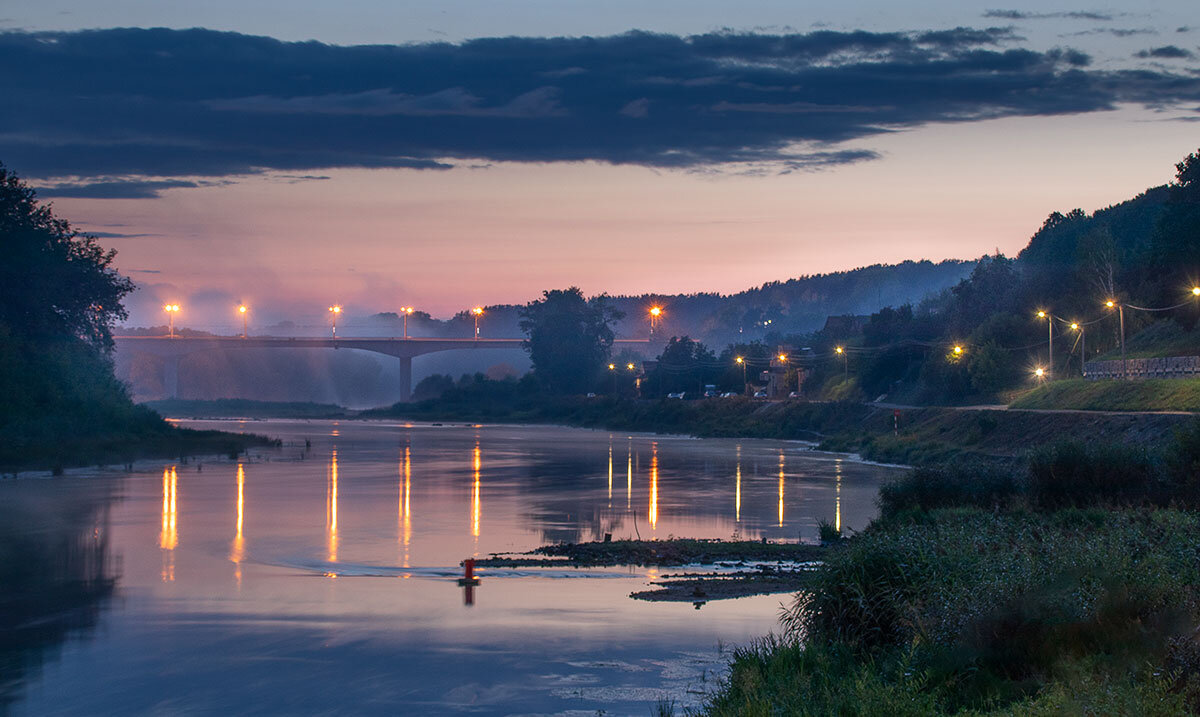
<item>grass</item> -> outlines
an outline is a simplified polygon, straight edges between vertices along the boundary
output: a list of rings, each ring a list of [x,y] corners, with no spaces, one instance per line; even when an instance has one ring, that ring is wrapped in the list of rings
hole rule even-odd
[[[828,557],[811,593],[802,593],[784,617],[785,633],[736,653],[727,682],[706,708],[711,715],[1061,714],[1187,714],[1196,688],[1190,635],[1200,623],[1200,551],[1191,536],[1200,528],[1200,514],[1168,509],[1068,509],[1052,512],[944,508],[876,523]]]
[[[1026,468],[1006,471],[994,465],[956,465],[918,469],[881,490],[881,517],[833,550],[781,618],[783,632],[736,652],[729,676],[704,708],[709,715],[920,715],[1195,714],[1200,708],[1200,546],[1193,537],[1199,532],[1200,420],[1195,420],[1161,451],[1110,443],[1059,442],[1034,451]]]
[[[1187,379],[1156,379],[1121,381],[1114,380],[1092,381],[1081,379],[1069,379],[1050,382],[1018,398],[1011,404],[1010,408],[1045,409],[1073,409],[1099,411],[1177,411],[1200,412],[1200,378]]]

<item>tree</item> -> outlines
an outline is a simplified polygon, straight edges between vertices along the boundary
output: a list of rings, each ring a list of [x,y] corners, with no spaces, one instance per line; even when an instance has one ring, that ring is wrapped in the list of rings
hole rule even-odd
[[[691,392],[698,393],[706,383],[716,383],[725,368],[711,351],[700,342],[684,337],[672,337],[657,360],[656,366],[649,378],[650,389],[660,393]]]
[[[581,393],[593,387],[606,368],[614,338],[610,324],[623,318],[623,313],[609,306],[605,295],[587,300],[579,288],[571,287],[565,290],[548,290],[543,292],[543,298],[529,303],[520,312],[520,327],[528,336],[523,345],[530,354],[535,373],[543,386],[552,393]]]
[[[115,322],[128,316],[121,302],[134,288],[133,282],[119,275],[112,266],[116,251],[101,248],[94,237],[78,233],[67,221],[55,217],[49,205],[39,203],[32,189],[0,163],[0,245],[5,259],[0,263],[0,322],[16,335],[39,340],[55,338],[79,338],[97,348],[108,349],[112,344],[111,332]]]

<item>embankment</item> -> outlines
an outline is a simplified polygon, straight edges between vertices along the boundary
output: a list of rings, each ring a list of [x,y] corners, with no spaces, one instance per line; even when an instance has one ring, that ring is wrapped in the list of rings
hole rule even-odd
[[[1018,460],[1034,446],[1064,439],[1096,440],[1157,447],[1171,440],[1176,430],[1195,419],[1187,415],[1151,414],[1103,414],[929,407],[900,410],[898,431],[894,410],[860,403],[759,402],[741,398],[689,401],[669,400],[649,401],[600,397],[591,398],[527,399],[518,403],[444,404],[434,401],[363,412],[363,418],[496,422],[549,423],[622,431],[684,434],[700,437],[738,437],[817,441],[823,449],[859,453],[867,459],[889,463],[932,464],[960,458],[977,458],[1003,461]]]

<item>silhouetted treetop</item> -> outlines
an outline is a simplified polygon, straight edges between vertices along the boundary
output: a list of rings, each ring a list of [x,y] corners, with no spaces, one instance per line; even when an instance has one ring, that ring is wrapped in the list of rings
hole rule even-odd
[[[38,202],[34,190],[0,163],[0,247],[4,256],[0,266],[0,323],[13,333],[36,338],[77,337],[99,348],[111,347],[111,330],[115,322],[127,316],[121,300],[134,289],[134,284],[111,267],[116,252],[99,247],[94,237],[79,233],[66,221],[55,217],[50,205]]]

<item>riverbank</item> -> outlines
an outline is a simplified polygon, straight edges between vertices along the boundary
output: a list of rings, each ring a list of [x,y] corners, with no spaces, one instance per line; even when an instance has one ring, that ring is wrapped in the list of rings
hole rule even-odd
[[[715,716],[752,714],[1023,715],[1094,714],[1185,715],[1200,711],[1200,570],[1193,536],[1200,528],[1200,487],[1195,478],[1200,459],[1200,426],[1192,426],[1158,454],[1119,444],[1060,443],[1037,450],[1023,470],[955,466],[917,470],[881,490],[881,516],[827,557],[782,617],[782,634],[737,651],[723,686],[711,696],[704,713]]]
[[[0,452],[0,474],[14,474],[25,471],[48,470],[56,474],[68,468],[111,465],[129,465],[139,460],[184,458],[208,455],[236,457],[250,448],[279,445],[277,441],[261,435],[233,433],[213,430],[200,430],[176,427],[156,416],[154,422],[117,431],[97,432],[86,435],[22,436],[7,438]]]
[[[534,396],[475,402],[435,400],[361,412],[362,418],[398,418],[414,420],[532,423],[548,423],[618,431],[683,434],[698,437],[760,438],[815,441],[822,450],[858,453],[868,460],[891,464],[932,465],[960,459],[1017,464],[1033,447],[1061,439],[1098,440],[1156,448],[1169,444],[1175,432],[1195,419],[1188,415],[1096,414],[1013,411],[927,407],[900,410],[853,402],[820,403],[797,401],[761,402],[742,397],[694,401],[572,397],[548,398]]]
[[[354,417],[356,412],[338,405],[308,402],[282,402],[225,398],[210,400],[178,399],[165,399],[141,403],[163,416],[171,418],[201,419],[218,418],[252,418],[256,419],[281,418],[329,419]]]
[[[1068,409],[1098,411],[1167,411],[1200,412],[1200,378],[1089,381],[1078,378],[1051,382],[1021,396],[1011,404],[1011,408],[1042,409]]]

